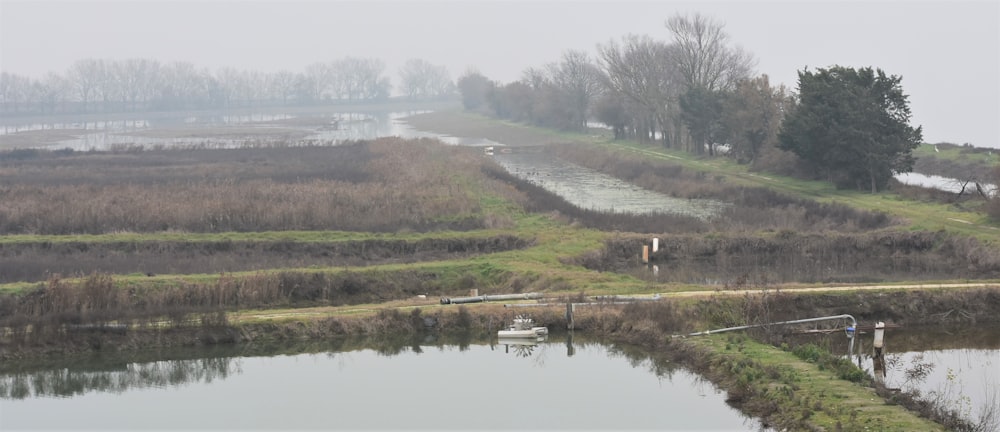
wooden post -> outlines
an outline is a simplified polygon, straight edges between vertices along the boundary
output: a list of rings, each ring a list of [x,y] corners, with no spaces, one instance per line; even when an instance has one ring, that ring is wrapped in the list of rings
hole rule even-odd
[[[649,246],[647,245],[643,245],[642,254],[642,262],[644,263],[648,263],[649,261]]]
[[[574,330],[575,326],[573,313],[574,311],[574,307],[572,302],[567,302],[566,306],[566,310],[567,330]]]
[[[873,374],[877,384],[882,385],[886,375],[884,345],[884,322],[877,322],[875,325],[873,346],[874,350],[873,361]]]

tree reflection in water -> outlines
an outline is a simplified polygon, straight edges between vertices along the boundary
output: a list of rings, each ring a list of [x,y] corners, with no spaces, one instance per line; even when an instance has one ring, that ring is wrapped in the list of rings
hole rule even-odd
[[[130,363],[118,369],[93,370],[64,368],[26,372],[18,372],[0,375],[0,399],[20,399],[45,396],[70,397],[91,392],[106,392],[119,394],[131,389],[154,387],[163,388],[198,382],[207,383],[241,373],[241,361],[239,357],[216,357],[187,360],[178,360],[143,363]]]

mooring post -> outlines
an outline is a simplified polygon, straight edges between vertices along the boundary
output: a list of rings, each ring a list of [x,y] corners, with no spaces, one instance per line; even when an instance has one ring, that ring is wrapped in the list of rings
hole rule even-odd
[[[566,305],[566,310],[567,330],[574,330],[575,326],[574,321],[574,315],[573,317],[574,308],[573,304],[570,300]]]
[[[873,349],[874,349],[873,358],[873,372],[877,384],[883,385],[886,374],[884,354],[884,330],[885,326],[884,322],[878,322],[875,324]]]

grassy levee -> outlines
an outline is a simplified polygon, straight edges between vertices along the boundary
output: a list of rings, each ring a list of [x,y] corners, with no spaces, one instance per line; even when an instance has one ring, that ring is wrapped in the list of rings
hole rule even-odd
[[[700,157],[682,151],[667,149],[657,144],[644,144],[634,141],[613,141],[606,136],[564,132],[559,133],[457,111],[447,111],[414,116],[409,121],[414,125],[442,133],[460,136],[466,134],[485,137],[508,145],[538,145],[561,142],[573,142],[593,144],[614,150],[632,152],[652,159],[665,161],[722,178],[729,184],[765,187],[788,194],[821,202],[846,204],[857,208],[885,212],[904,219],[908,230],[944,230],[996,243],[1000,238],[1000,226],[985,214],[968,212],[947,205],[909,200],[890,192],[873,194],[865,192],[838,189],[829,182],[804,180],[763,172],[751,172],[748,167],[723,157],[710,158]]]
[[[690,168],[725,177],[728,183],[765,187],[782,192],[823,202],[846,204],[858,208],[885,212],[901,218],[908,222],[907,230],[944,230],[993,242],[1000,240],[1000,232],[996,223],[990,220],[986,214],[963,211],[947,205],[909,200],[890,192],[885,192],[874,194],[858,191],[838,189],[828,182],[804,180],[768,173],[751,173],[747,167],[726,158],[702,159],[684,152],[631,142],[610,142],[601,143],[612,148],[638,153],[651,158],[666,160]]]
[[[849,430],[922,431],[947,430],[943,426],[919,417],[900,406],[887,404],[874,390],[838,376],[837,372],[815,360],[807,361],[786,350],[758,342],[741,335],[715,335],[707,337],[693,338],[683,342],[691,344],[705,356],[698,362],[703,373],[714,376],[728,392],[730,400],[743,406],[749,411],[767,415],[770,420],[786,429],[807,430]]]

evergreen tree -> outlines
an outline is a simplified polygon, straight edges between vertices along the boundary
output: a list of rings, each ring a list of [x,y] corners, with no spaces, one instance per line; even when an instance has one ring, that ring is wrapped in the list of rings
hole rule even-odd
[[[912,152],[922,141],[922,127],[913,128],[909,124],[911,114],[906,96],[900,85],[901,77],[887,76],[881,69],[863,68],[858,70],[839,66],[814,71],[799,71],[799,105],[784,121],[779,136],[779,147],[794,153],[820,172],[825,174],[839,186],[870,187],[872,194],[885,187],[894,174],[912,171],[914,160]]]

